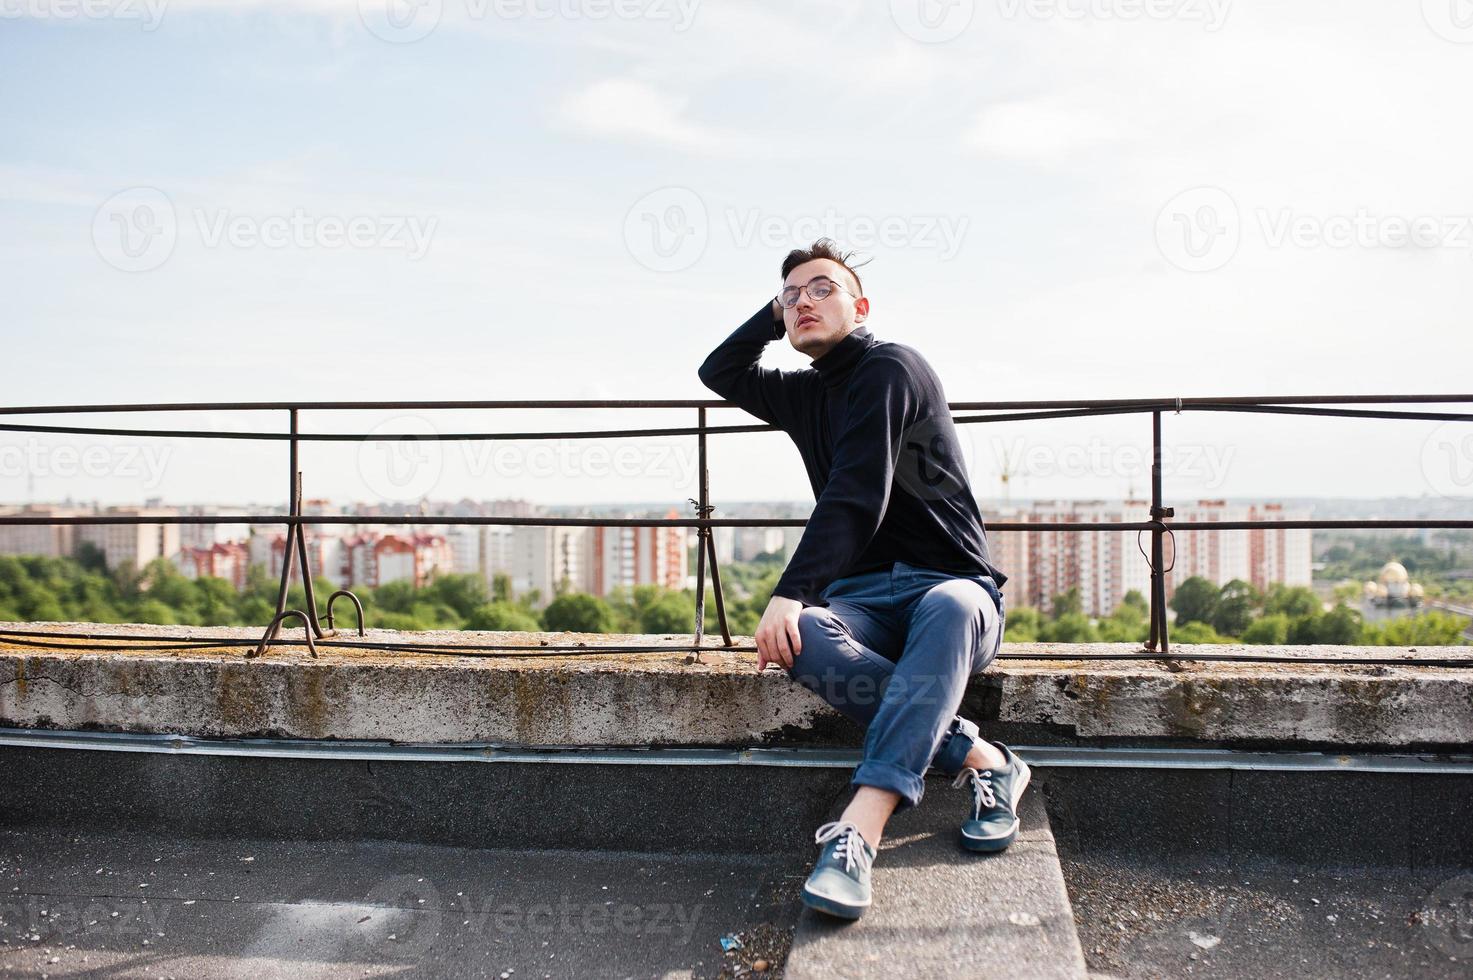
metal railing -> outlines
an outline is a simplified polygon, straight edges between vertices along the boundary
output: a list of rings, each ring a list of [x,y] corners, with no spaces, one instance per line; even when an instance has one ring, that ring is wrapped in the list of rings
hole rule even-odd
[[[721,400],[659,400],[363,401],[186,403],[0,407],[0,416],[182,412],[284,412],[288,415],[286,432],[121,428],[2,422],[0,432],[285,442],[288,446],[288,514],[23,516],[0,514],[0,525],[278,524],[288,528],[275,615],[259,642],[202,638],[148,644],[148,649],[184,649],[244,646],[252,658],[279,642],[283,621],[300,619],[309,653],[316,657],[316,640],[343,647],[457,655],[539,655],[549,653],[643,653],[687,649],[665,645],[538,645],[353,641],[337,639],[331,604],[340,596],[351,599],[358,611],[358,635],[364,637],[362,603],[347,589],[329,596],[325,615],[318,614],[306,544],[306,525],[362,525],[654,527],[697,527],[696,607],[691,660],[714,648],[704,645],[706,573],[709,559],[713,599],[725,650],[748,653],[756,648],[735,646],[729,631],[712,529],[719,527],[803,527],[805,519],[712,517],[707,450],[708,435],[781,431],[770,424],[712,426],[707,421],[708,409],[738,407]],[[443,441],[640,438],[696,436],[699,497],[689,499],[697,515],[692,518],[582,518],[407,515],[373,518],[354,515],[303,515],[299,448],[302,442],[400,441],[407,438]],[[1000,654],[1003,659],[1089,660],[1146,658],[1295,663],[1390,663],[1425,666],[1469,666],[1473,659],[1413,657],[1345,658],[1195,652],[1187,659],[1171,655],[1167,628],[1164,541],[1174,530],[1307,529],[1471,529],[1473,520],[1265,520],[1169,522],[1175,508],[1164,505],[1161,415],[1191,411],[1305,415],[1320,417],[1473,422],[1473,414],[1325,406],[1412,404],[1471,404],[1471,394],[1333,395],[1038,401],[949,402],[955,424],[976,424],[1131,414],[1150,415],[1152,439],[1150,520],[1130,522],[988,522],[988,532],[1133,530],[1150,534],[1149,636],[1140,652],[1125,654],[1078,653]],[[537,410],[542,409],[663,409],[696,411],[695,427],[515,432],[460,432],[409,436],[381,433],[312,433],[300,431],[300,413],[311,411]],[[0,629],[0,637],[24,637],[30,645],[47,646],[65,638],[115,644],[103,649],[133,649],[140,641],[137,635]],[[286,608],[294,564],[300,564],[307,610]]]

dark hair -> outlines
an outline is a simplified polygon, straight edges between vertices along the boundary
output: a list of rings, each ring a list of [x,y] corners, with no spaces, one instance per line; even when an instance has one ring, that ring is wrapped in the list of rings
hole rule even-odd
[[[782,264],[781,274],[784,280],[791,271],[798,266],[817,259],[826,259],[836,262],[849,272],[854,281],[858,295],[863,296],[862,283],[851,261],[855,252],[841,252],[835,242],[828,238],[819,238],[808,249],[795,249],[789,252]]]

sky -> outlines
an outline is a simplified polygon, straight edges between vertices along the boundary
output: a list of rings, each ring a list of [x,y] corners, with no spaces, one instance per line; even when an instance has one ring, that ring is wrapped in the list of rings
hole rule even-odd
[[[888,0],[870,3],[683,0],[0,0],[0,316],[5,406],[133,402],[712,397],[695,374],[706,354],[777,291],[782,256],[824,234],[860,252],[872,333],[925,354],[952,401],[1472,392],[1473,132],[1465,123],[1473,65],[1473,7],[1468,0]],[[1188,413],[1165,415],[1167,502],[1212,497],[1473,497],[1473,424]],[[305,494],[347,501],[519,497],[550,503],[683,500],[696,492],[694,439],[312,445],[303,448]],[[284,496],[284,445],[0,433],[0,502],[61,499],[247,502]],[[1148,490],[1149,416],[962,426],[975,494],[1028,497],[1115,498]],[[303,431],[455,432],[693,425],[695,411],[306,412]],[[812,500],[796,451],[781,433],[711,437],[711,488],[715,500]],[[44,423],[283,431],[285,413],[38,417]],[[809,359],[774,343],[765,363],[800,369]],[[716,425],[752,421],[727,408],[710,412]]]

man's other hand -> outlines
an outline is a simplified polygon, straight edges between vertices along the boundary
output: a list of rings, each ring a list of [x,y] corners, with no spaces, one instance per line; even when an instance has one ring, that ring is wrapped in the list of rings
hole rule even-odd
[[[759,653],[759,672],[765,669],[768,664],[776,664],[788,669],[792,668],[795,657],[801,653],[801,640],[799,630],[799,617],[804,605],[797,600],[773,595],[760,621],[755,637]]]

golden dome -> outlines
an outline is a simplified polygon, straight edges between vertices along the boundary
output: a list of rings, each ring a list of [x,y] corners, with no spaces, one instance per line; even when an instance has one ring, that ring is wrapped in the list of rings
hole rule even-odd
[[[1398,562],[1390,561],[1384,565],[1379,574],[1378,579],[1382,584],[1399,583],[1409,582],[1409,575],[1404,566]]]

